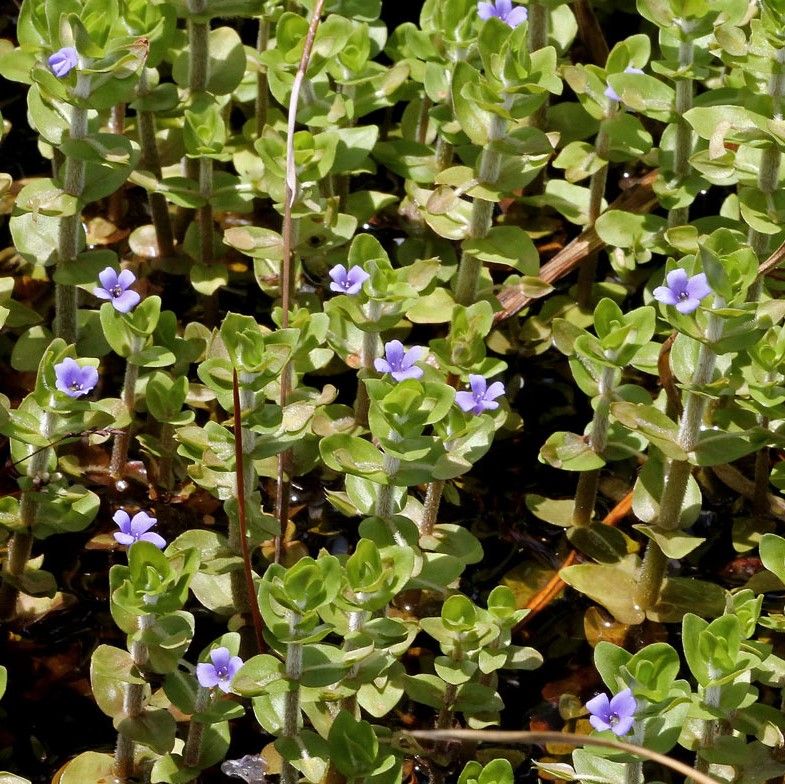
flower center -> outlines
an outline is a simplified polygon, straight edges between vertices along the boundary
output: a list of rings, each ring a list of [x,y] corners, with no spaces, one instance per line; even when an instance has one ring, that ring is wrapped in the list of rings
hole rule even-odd
[[[346,290],[350,289],[352,285],[351,281],[348,278],[343,281],[342,285]]]
[[[112,297],[116,298],[120,297],[123,293],[122,287],[118,284],[117,284],[108,291],[112,296]]]
[[[228,668],[226,667],[220,667],[215,669],[218,676],[221,680],[225,680],[228,676]]]
[[[616,713],[610,713],[609,715],[608,722],[611,726],[615,726],[619,723],[620,719],[619,715]]]
[[[83,388],[82,384],[78,381],[75,380],[70,383],[69,388],[74,391],[81,391]]]
[[[678,294],[678,299],[681,301],[689,300],[690,296],[687,290],[683,290]]]

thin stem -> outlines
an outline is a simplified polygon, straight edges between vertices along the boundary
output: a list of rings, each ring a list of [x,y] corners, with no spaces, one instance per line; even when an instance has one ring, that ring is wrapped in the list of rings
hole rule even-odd
[[[109,130],[114,134],[123,135],[124,131],[126,107],[124,103],[120,103],[113,106],[110,112],[109,125]],[[107,213],[108,220],[115,224],[121,220],[123,209],[123,194],[122,187],[110,195]]]
[[[602,120],[595,143],[595,153],[597,157],[605,162],[602,167],[593,174],[590,181],[590,188],[588,212],[588,227],[593,226],[602,211],[602,202],[605,194],[608,172],[609,137],[607,131],[607,122]],[[596,277],[598,253],[592,253],[584,260],[579,269],[577,283],[577,298],[579,306],[584,309],[589,309],[591,302],[592,288]]]
[[[374,360],[378,357],[379,333],[374,331],[367,331],[363,333],[360,361],[362,367],[370,374],[374,372]],[[367,427],[369,406],[370,402],[366,386],[361,380],[358,384],[354,405],[355,419],[357,424],[363,427]],[[382,305],[380,301],[372,300],[365,304],[365,315],[370,322],[377,322],[382,314]]]
[[[290,738],[295,738],[299,732],[300,716],[300,688],[299,681],[302,675],[302,666],[303,646],[299,643],[288,643],[285,666],[286,677],[290,682],[290,690],[286,693],[284,705],[284,720],[283,737]],[[281,777],[281,784],[297,784],[298,774],[295,768],[285,759],[282,764]],[[288,611],[289,628],[290,634],[294,634],[301,619],[299,615],[292,611]]]
[[[676,83],[675,109],[676,117],[676,132],[674,154],[674,175],[680,185],[690,172],[689,157],[692,151],[692,129],[684,118],[685,113],[692,108],[694,87],[692,78],[687,77],[679,79]],[[690,68],[693,62],[694,50],[691,32],[686,25],[682,22],[679,50],[679,70],[685,70]],[[672,227],[686,224],[689,219],[689,208],[685,206],[671,209],[668,216],[668,225]]]
[[[213,162],[211,158],[201,157],[199,161],[199,186],[200,196],[207,201],[198,211],[199,229],[199,260],[203,265],[211,262],[213,258],[214,228],[211,200],[213,188]]]
[[[269,90],[268,79],[266,66],[260,66],[257,75],[257,92],[255,102],[255,125],[257,138],[262,135],[264,128],[267,123],[268,110]],[[265,16],[260,18],[257,39],[257,52],[262,53],[266,51],[269,43],[270,25],[269,19]]]
[[[394,485],[390,483],[381,486],[376,499],[374,510],[375,515],[384,519],[392,517],[394,513]],[[400,467],[400,460],[385,453],[383,460],[383,471],[387,476],[391,478],[396,474]]]
[[[426,142],[429,123],[429,113],[432,106],[432,102],[428,96],[423,93],[421,100],[417,126],[416,133],[416,141],[420,144],[425,144]]]
[[[118,730],[118,736],[114,764],[114,776],[121,782],[126,782],[134,773],[134,758],[135,742],[129,737],[123,734],[122,730]],[[125,718],[135,719],[142,713],[144,700],[145,683],[128,683],[125,687],[123,702],[123,713]],[[145,666],[148,656],[147,648],[141,641],[137,640],[131,643],[130,652],[135,666],[139,671]],[[155,618],[152,614],[140,616],[137,620],[139,631],[143,632],[152,626]]]
[[[548,10],[546,6],[537,0],[532,0],[528,6],[528,46],[529,52],[534,52],[547,46],[548,40]],[[541,106],[528,118],[528,126],[535,128],[544,128],[548,102],[546,97]],[[527,190],[531,194],[531,185]]]
[[[263,626],[255,590],[248,539],[246,513],[246,494],[243,443],[244,434],[241,424],[241,398],[237,373],[233,369],[233,413],[235,437],[235,472],[237,489],[238,512],[240,547],[242,555],[247,604],[250,608],[256,637],[258,652],[264,651]],[[253,466],[250,465],[251,474],[253,477]]]
[[[644,612],[655,606],[659,598],[663,581],[665,577],[667,565],[667,559],[658,544],[653,540],[649,540],[647,544],[643,562],[638,578],[638,583],[635,596],[635,605]]]
[[[23,576],[32,551],[33,539],[32,529],[35,522],[37,506],[39,498],[36,486],[46,471],[50,456],[50,448],[44,448],[34,453],[29,459],[26,475],[33,481],[33,487],[22,492],[19,511],[21,529],[14,532],[9,543],[7,559],[3,568],[3,580],[0,586],[0,621],[7,621],[15,618],[17,601],[20,592],[17,585]],[[52,412],[46,411],[41,426],[42,435],[46,440],[50,440],[54,419]]]
[[[482,268],[482,261],[469,251],[463,251],[459,265],[455,286],[455,299],[458,304],[466,306],[474,303]],[[491,185],[495,183],[498,177],[501,164],[501,155],[491,147],[492,143],[502,137],[506,131],[507,121],[498,115],[493,115],[488,133],[489,141],[481,154],[478,178],[481,183]],[[495,202],[474,198],[473,203],[468,237],[476,239],[485,237],[490,229]]]
[[[135,410],[135,390],[140,367],[132,362],[127,358],[122,393],[122,400],[128,412],[131,421],[128,426],[118,431],[114,439],[109,471],[111,477],[115,480],[120,480],[124,474],[127,461],[130,441],[130,432],[133,425]],[[137,335],[132,346],[132,355],[140,350],[142,342]]]
[[[600,457],[607,446],[610,407],[613,397],[616,368],[608,367],[603,370],[599,383],[599,394],[592,420],[588,441],[590,448]],[[579,477],[576,490],[572,521],[574,526],[584,526],[590,524],[593,516],[599,482],[600,470],[595,470],[582,472]]]
[[[183,752],[183,764],[188,768],[193,768],[197,767],[201,755],[203,734],[205,725],[195,716],[203,711],[209,704],[211,699],[212,693],[211,689],[200,686],[197,692],[195,703],[194,712],[189,722],[189,728]]]
[[[77,290],[74,286],[57,283],[55,287],[55,314],[54,331],[56,336],[62,338],[68,343],[75,343],[77,338]],[[62,218],[59,225],[58,250],[58,265],[66,265],[74,262],[79,251],[79,243],[81,224],[81,209],[77,208],[76,214]],[[79,198],[83,190],[87,162],[70,157],[66,159],[63,188],[66,193]],[[69,138],[73,140],[85,139],[88,128],[88,110],[80,105],[74,105],[72,109],[69,133]],[[79,73],[73,95],[79,103],[90,95],[91,74]]]
[[[420,536],[428,536],[432,534],[437,520],[441,499],[446,482],[443,480],[434,480],[429,483],[426,493],[424,504],[422,523],[420,529]]]
[[[165,196],[161,193],[148,191],[148,201],[152,220],[155,231],[158,256],[166,258],[174,255],[174,237],[168,208]],[[139,140],[142,156],[141,165],[152,173],[157,180],[161,179],[161,166],[156,137],[155,114],[145,109],[138,111],[137,120]],[[138,90],[139,96],[143,98],[149,91],[145,68],[140,75]]]
[[[324,0],[316,0],[309,25],[300,62],[293,82],[288,109],[285,176],[284,212],[282,230],[283,250],[280,274],[282,297],[282,329],[288,328],[291,303],[294,295],[293,254],[294,241],[293,206],[298,193],[298,185],[294,154],[294,139],[299,98],[309,63],[316,33],[320,23]],[[289,470],[292,460],[288,449],[279,454],[277,476],[276,511],[280,531],[275,540],[275,559],[278,564],[282,556],[289,514],[290,481]],[[282,371],[280,385],[280,407],[285,408],[292,387],[292,365],[287,362]]]

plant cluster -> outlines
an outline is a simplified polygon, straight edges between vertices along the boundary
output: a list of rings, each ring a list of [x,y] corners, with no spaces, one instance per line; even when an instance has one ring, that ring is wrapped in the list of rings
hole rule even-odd
[[[558,704],[566,729],[594,728],[600,742],[577,740],[570,758],[535,762],[545,779],[642,784],[645,766],[636,751],[689,755],[697,776],[754,784],[785,774],[783,615],[771,612],[763,596],[785,585],[785,541],[775,533],[785,505],[772,489],[785,489],[785,463],[770,458],[785,445],[785,311],[776,270],[785,242],[785,197],[780,186],[785,90],[785,0],[637,0],[639,31],[608,47],[589,0],[424,0],[414,21],[387,29],[380,0],[22,0],[14,41],[0,48],[0,75],[26,87],[27,117],[52,171],[12,190],[13,177],[0,175],[12,208],[7,222],[19,272],[0,279],[0,359],[21,381],[0,396],[0,426],[16,486],[0,499],[0,621],[10,630],[50,611],[65,588],[46,560],[55,537],[101,541],[116,554],[107,576],[115,639],[96,645],[89,664],[92,697],[118,733],[115,751],[97,748],[72,756],[58,773],[61,784],[138,780],[185,784],[217,768],[250,781],[397,784],[416,761],[435,782],[454,772],[460,784],[512,784],[520,755],[410,737],[398,707],[410,705],[420,727],[478,729],[522,721],[500,696],[510,671],[535,671],[544,659],[522,634],[533,597],[504,582],[472,589],[484,555],[480,526],[469,527],[473,469],[500,442],[520,438],[529,398],[520,378],[547,361],[559,365],[573,408],[589,412],[575,432],[553,427],[537,446],[546,476],[576,475],[568,490],[526,494],[525,523],[564,528],[562,580],[623,634],[616,642],[592,639],[595,668],[607,691],[576,694]],[[761,573],[736,590],[694,573],[708,538],[760,556]],[[623,528],[602,522],[603,481],[625,482],[636,522]],[[742,496],[723,531],[701,528],[722,481]],[[315,484],[329,519],[314,532],[303,518],[296,488]],[[256,745],[227,760],[237,721],[256,724]],[[616,174],[635,165],[650,171],[609,206]],[[197,496],[210,499],[210,517],[170,511]],[[545,264],[549,240],[576,237]],[[29,299],[25,280],[46,293]],[[664,637],[645,645],[654,625]]]

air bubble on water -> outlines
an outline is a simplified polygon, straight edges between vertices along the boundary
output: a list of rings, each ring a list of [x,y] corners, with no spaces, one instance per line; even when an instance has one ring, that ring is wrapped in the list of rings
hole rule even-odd
[[[221,765],[221,771],[227,776],[244,780],[248,784],[263,784],[265,781],[265,775],[267,764],[261,755],[246,755],[237,759],[224,761]]]

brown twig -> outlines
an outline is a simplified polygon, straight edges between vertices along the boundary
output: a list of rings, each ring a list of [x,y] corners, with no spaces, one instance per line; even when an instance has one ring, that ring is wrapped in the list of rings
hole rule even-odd
[[[294,138],[299,94],[308,66],[315,37],[320,21],[324,0],[316,0],[306,37],[304,47],[292,88],[288,113],[286,155],[284,213],[282,229],[283,245],[283,256],[281,264],[282,314],[281,328],[286,329],[289,324],[289,312],[294,293],[293,258],[293,231],[292,210],[298,187],[294,155]],[[279,526],[279,533],[275,540],[275,562],[281,562],[289,515],[290,480],[288,474],[290,459],[289,449],[279,454],[277,477],[276,510]],[[291,363],[287,362],[281,373],[280,400],[281,409],[285,407],[292,385],[292,372]]]
[[[235,471],[237,488],[238,516],[242,557],[248,599],[259,653],[265,652],[265,645],[263,635],[263,623],[254,586],[250,552],[248,545],[244,472],[244,462],[240,398],[237,371],[233,369],[232,385],[233,389],[233,404]]]
[[[526,606],[530,611],[513,629],[513,634],[521,629],[537,614],[546,608],[567,585],[559,575],[561,570],[576,563],[579,557],[578,551],[572,549],[557,572],[542,589],[529,599]],[[633,494],[631,490],[608,514],[602,521],[603,525],[615,526],[625,518],[631,511]]]
[[[593,228],[588,228],[566,246],[552,259],[541,268],[539,278],[545,282],[552,283],[560,279],[578,267],[582,262],[605,245]],[[652,187],[658,171],[653,170],[641,178],[636,185],[625,191],[609,206],[609,210],[623,210],[638,213],[647,213],[658,203]],[[524,294],[518,286],[503,288],[497,296],[503,308],[494,315],[494,322],[498,323],[514,315],[533,302],[534,298]],[[782,250],[785,257],[785,243]]]
[[[755,496],[755,482],[747,478],[737,469],[730,465],[717,465],[711,467],[712,473],[725,485],[749,500],[753,500]],[[779,495],[767,494],[768,509],[769,513],[781,519],[785,519],[785,501]]]
[[[551,731],[542,732],[456,729],[458,730],[421,730],[409,732],[410,737],[424,740],[445,741],[453,740],[460,741],[520,744],[566,744],[578,747],[586,745],[613,749],[658,763],[700,784],[718,784],[715,780],[704,773],[697,771],[686,764],[662,754],[634,744],[592,736]]]
[[[573,0],[573,11],[575,15],[578,27],[578,34],[586,49],[592,62],[601,67],[605,67],[609,53],[609,49],[601,26],[595,14],[591,4],[588,0]]]

